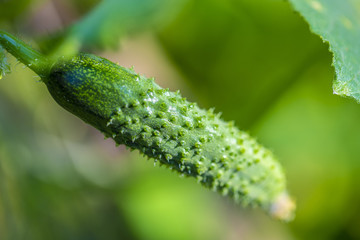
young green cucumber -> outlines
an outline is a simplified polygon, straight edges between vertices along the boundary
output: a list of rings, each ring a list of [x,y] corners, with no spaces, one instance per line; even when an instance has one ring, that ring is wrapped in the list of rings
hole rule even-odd
[[[203,185],[246,205],[260,206],[277,219],[290,220],[293,216],[294,205],[286,192],[286,183],[282,167],[271,152],[259,144],[245,132],[240,131],[230,122],[225,122],[211,110],[200,109],[197,104],[189,102],[177,92],[172,92],[157,85],[152,79],[141,76],[130,69],[125,68],[103,58],[90,54],[79,54],[75,56],[52,59],[46,58],[14,37],[4,32],[0,32],[0,44],[12,54],[38,74],[46,85],[50,93],[57,103],[67,110],[104,133],[105,137],[112,137],[117,144],[123,144],[134,149],[180,173],[194,177]]]

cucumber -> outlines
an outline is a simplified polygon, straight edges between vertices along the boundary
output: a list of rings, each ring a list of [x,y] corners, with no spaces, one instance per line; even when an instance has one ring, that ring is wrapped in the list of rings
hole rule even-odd
[[[125,68],[103,58],[91,54],[81,53],[74,56],[61,57],[48,59],[8,33],[0,32],[0,44],[7,50],[38,74],[46,85],[50,93],[57,103],[70,112],[102,132],[105,136],[113,139],[118,144],[123,144],[132,149],[137,149],[141,153],[180,173],[189,176],[194,177],[204,186],[225,195],[246,206],[259,206],[275,218],[283,220],[290,220],[293,216],[295,205],[288,195],[286,189],[286,181],[282,167],[273,154],[245,132],[238,130],[232,122],[225,122],[212,109],[206,110],[199,108],[196,103],[191,103],[181,96],[179,92],[172,92],[157,85],[152,78],[147,78],[138,74],[131,69]]]

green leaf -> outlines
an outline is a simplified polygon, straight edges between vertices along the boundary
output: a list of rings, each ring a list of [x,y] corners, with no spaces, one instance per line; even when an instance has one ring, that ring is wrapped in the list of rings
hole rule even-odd
[[[291,0],[295,9],[309,22],[312,31],[320,35],[323,40],[329,43],[330,49],[333,53],[333,63],[336,73],[336,79],[333,85],[334,93],[343,96],[353,97],[358,102],[360,102],[360,47],[359,43],[360,37],[360,2],[356,0]]]

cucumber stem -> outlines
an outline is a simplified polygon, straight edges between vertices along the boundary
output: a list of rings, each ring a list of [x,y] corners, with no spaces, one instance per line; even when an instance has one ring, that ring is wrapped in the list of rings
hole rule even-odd
[[[16,58],[36,73],[41,77],[46,76],[50,66],[50,64],[47,58],[24,42],[20,40],[14,36],[4,31],[0,30],[0,45]]]

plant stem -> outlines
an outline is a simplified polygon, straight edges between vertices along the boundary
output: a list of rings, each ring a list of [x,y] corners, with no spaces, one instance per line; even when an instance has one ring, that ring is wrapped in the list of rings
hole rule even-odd
[[[0,45],[16,58],[36,73],[41,77],[46,75],[50,64],[47,58],[37,51],[35,50],[27,44],[10,34],[1,30],[0,31]]]

